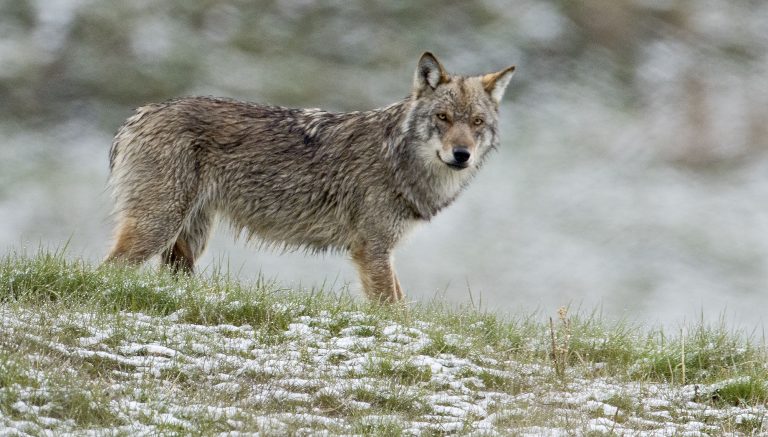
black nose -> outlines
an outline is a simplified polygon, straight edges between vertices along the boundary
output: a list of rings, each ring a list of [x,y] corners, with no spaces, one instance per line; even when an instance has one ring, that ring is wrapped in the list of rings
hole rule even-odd
[[[453,150],[453,156],[456,162],[460,163],[464,163],[468,161],[469,160],[471,155],[470,151],[466,148],[462,147],[455,147]]]

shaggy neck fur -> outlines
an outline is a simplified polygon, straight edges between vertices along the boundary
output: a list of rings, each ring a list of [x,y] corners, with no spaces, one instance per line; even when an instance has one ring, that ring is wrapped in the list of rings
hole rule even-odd
[[[472,178],[479,167],[480,161],[476,166],[459,171],[451,169],[434,155],[435,148],[430,146],[430,141],[440,141],[439,138],[427,136],[416,128],[417,124],[413,117],[418,101],[411,97],[384,110],[395,108],[392,113],[397,113],[402,106],[406,107],[405,115],[397,122],[398,135],[393,135],[385,147],[384,151],[388,158],[384,162],[389,162],[391,175],[405,206],[413,212],[416,219],[429,220],[441,210],[452,203]]]

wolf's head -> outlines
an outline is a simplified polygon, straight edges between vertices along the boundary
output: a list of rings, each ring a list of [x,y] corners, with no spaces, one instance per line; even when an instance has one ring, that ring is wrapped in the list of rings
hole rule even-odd
[[[497,72],[475,76],[450,75],[433,54],[426,52],[421,56],[415,73],[412,94],[413,103],[406,125],[410,134],[415,136],[419,145],[419,155],[426,160],[430,167],[438,166],[446,171],[462,171],[469,168],[476,168],[482,161],[487,152],[498,146],[498,106],[516,67],[512,66]]]

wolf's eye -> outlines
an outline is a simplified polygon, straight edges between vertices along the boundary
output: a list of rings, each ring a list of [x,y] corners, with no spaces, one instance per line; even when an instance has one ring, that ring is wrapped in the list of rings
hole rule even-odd
[[[473,123],[475,126],[479,126],[483,124],[484,124],[484,120],[482,118],[478,117],[476,117],[475,119],[474,117]]]
[[[437,113],[436,116],[439,120],[443,121],[447,121],[448,117],[446,113]]]

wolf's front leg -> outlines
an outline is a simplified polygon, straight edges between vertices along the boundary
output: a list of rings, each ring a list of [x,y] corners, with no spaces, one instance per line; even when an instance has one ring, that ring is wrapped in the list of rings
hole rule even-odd
[[[369,243],[360,243],[353,246],[351,250],[351,256],[357,267],[363,288],[367,296],[372,300],[381,302],[392,303],[397,302],[403,299],[403,293],[392,266],[390,250],[378,248],[374,245]]]

